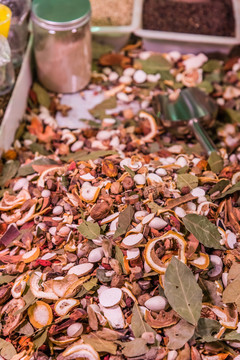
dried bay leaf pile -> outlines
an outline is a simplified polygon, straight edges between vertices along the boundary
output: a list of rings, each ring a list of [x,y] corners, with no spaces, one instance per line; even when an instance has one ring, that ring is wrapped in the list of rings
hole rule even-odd
[[[94,60],[94,71],[90,87],[93,98],[103,91],[105,100],[91,110],[94,120],[84,129],[68,130],[67,125],[68,106],[60,103],[59,96],[49,94],[35,83],[30,93],[26,119],[20,126],[11,149],[4,153],[0,165],[0,311],[1,315],[0,352],[1,358],[9,360],[64,360],[81,359],[96,360],[157,359],[198,360],[239,359],[240,353],[239,315],[240,309],[240,252],[239,241],[240,199],[239,98],[240,87],[238,58],[223,61],[210,59],[203,55],[182,55],[177,52],[162,55],[143,52],[137,43],[128,45],[121,54],[102,55],[99,61]],[[215,127],[209,131],[219,149],[208,158],[188,133],[180,140],[165,131],[152,115],[152,95],[162,91],[173,99],[178,96],[179,88],[198,86],[215,98],[221,107]],[[55,118],[57,110],[66,115],[66,129],[58,128]]]

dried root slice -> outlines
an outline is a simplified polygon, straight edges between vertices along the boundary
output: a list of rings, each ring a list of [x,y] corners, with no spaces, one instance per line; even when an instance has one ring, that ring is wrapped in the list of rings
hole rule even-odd
[[[84,344],[82,340],[80,340],[71,345],[60,355],[62,360],[73,360],[77,359],[92,360],[100,360],[98,353],[94,350],[92,346],[87,344]]]
[[[21,190],[17,196],[11,195],[10,195],[8,191],[5,191],[4,194],[3,198],[0,202],[0,210],[3,211],[8,211],[20,206],[26,201],[30,199],[31,197],[28,191],[23,189],[24,190]]]
[[[102,292],[101,293],[99,296],[99,301],[102,306],[106,307],[106,308],[115,306],[115,305],[119,304],[122,298],[122,290],[118,288],[110,288]]]
[[[24,254],[23,253],[22,259],[25,263],[29,263],[35,260],[39,257],[40,253],[40,248],[38,247],[37,247],[33,248],[33,249],[29,251]]]
[[[79,304],[79,301],[76,299],[71,298],[67,299],[63,299],[59,300],[55,303],[54,309],[58,316],[63,316],[67,314],[71,309]]]
[[[102,307],[101,309],[103,312],[108,321],[110,326],[115,329],[123,329],[125,326],[124,315],[123,315],[121,307],[118,305],[115,306],[110,308],[108,308]]]
[[[145,251],[145,259],[148,265],[155,271],[160,274],[166,273],[165,272],[168,264],[164,264],[156,255],[154,249],[155,245],[160,241],[163,241],[167,239],[173,239],[177,242],[179,249],[178,257],[180,261],[186,263],[185,248],[186,250],[186,242],[184,238],[179,234],[177,232],[169,231],[167,233],[160,237],[151,240],[147,243]]]
[[[94,202],[96,201],[100,191],[100,187],[88,186],[83,188],[82,188],[80,192],[80,199],[88,203]]]
[[[103,225],[111,222],[117,218],[118,216],[119,218],[119,212],[117,212],[115,213],[110,215],[101,220],[100,224]]]
[[[83,326],[82,324],[77,322],[78,323],[75,323],[69,326],[67,330],[67,335],[72,338],[72,337],[76,337],[74,338],[81,336],[81,335],[83,331]]]
[[[188,261],[189,263],[189,264],[193,265],[198,268],[201,269],[207,269],[209,265],[209,256],[207,254],[201,253],[200,253],[198,258],[197,258],[193,260]]]
[[[40,284],[42,280],[42,273],[38,272],[35,272],[31,275],[30,280],[30,288],[34,296],[38,298],[43,298],[53,300],[58,300],[58,296],[53,292],[53,290],[48,288],[47,291],[43,291],[43,289]]]
[[[37,185],[40,187],[44,187],[45,183],[45,181],[48,175],[52,173],[56,173],[63,174],[65,171],[65,167],[63,166],[57,166],[55,167],[51,167],[42,172],[42,173],[37,182]]]
[[[157,126],[155,118],[150,114],[145,111],[141,110],[143,111],[140,111],[139,116],[141,119],[147,119],[150,125],[150,131],[147,135],[142,138],[141,137],[141,141],[144,143],[147,142],[151,142],[153,138],[157,135]]]
[[[126,248],[132,248],[136,246],[142,242],[144,238],[143,239],[143,234],[139,233],[135,233],[135,234],[128,235],[128,236],[124,238],[121,244],[123,246]]]
[[[26,287],[28,279],[29,279],[29,274],[27,273],[25,273],[16,278],[15,282],[11,290],[11,293],[14,298],[20,298],[24,291]]]
[[[53,316],[51,307],[46,303],[42,301],[37,301],[37,302],[28,308],[28,313],[29,319],[31,323],[34,327],[39,329],[45,326],[50,325],[53,319]]]
[[[92,263],[84,263],[82,264],[76,265],[69,269],[68,274],[74,274],[80,277],[85,275],[92,271],[92,270],[94,266]]]

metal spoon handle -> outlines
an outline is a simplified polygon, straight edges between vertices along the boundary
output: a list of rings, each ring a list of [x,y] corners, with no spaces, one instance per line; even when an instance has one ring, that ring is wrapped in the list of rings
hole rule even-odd
[[[191,119],[188,123],[189,126],[192,130],[196,138],[202,146],[208,155],[209,155],[214,151],[218,151],[215,145],[211,139],[208,134],[202,126],[198,119],[194,118],[195,119]]]

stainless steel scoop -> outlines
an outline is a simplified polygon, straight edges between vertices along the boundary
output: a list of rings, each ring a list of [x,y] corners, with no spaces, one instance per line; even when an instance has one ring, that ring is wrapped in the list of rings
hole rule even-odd
[[[153,98],[153,106],[156,114],[160,114],[160,118],[163,126],[170,128],[179,128],[185,126],[191,129],[195,136],[208,155],[217,150],[215,145],[204,128],[202,126],[202,122],[208,123],[217,114],[217,106],[213,100],[203,92],[197,88],[186,88],[180,92],[180,93],[176,101],[171,101],[167,95],[158,95]]]

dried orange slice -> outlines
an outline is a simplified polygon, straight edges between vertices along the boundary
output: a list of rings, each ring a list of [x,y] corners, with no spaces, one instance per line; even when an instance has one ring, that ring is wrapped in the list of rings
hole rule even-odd
[[[63,316],[67,314],[72,308],[79,304],[79,302],[77,299],[69,298],[67,299],[62,299],[56,302],[54,308],[54,309],[58,316]]]
[[[10,195],[8,191],[5,191],[4,194],[3,198],[0,202],[0,210],[3,211],[8,211],[20,206],[26,201],[30,199],[31,197],[27,190],[23,189],[24,190],[21,190],[17,196],[11,195]]]
[[[195,259],[188,261],[189,264],[193,265],[198,268],[200,269],[204,269],[208,268],[210,260],[209,262],[209,256],[207,254],[201,253],[198,255],[200,256]]]
[[[92,360],[100,360],[100,358],[98,354],[91,345],[85,344],[84,344],[82,340],[80,340],[76,342],[68,347],[61,355],[62,359],[65,360],[79,359]]]
[[[164,263],[158,258],[154,251],[154,249],[155,245],[159,242],[161,242],[167,239],[173,239],[177,242],[179,249],[178,253],[178,257],[182,262],[186,263],[185,248],[186,250],[186,242],[184,238],[179,234],[176,232],[170,231],[160,237],[156,238],[153,239],[148,242],[145,249],[145,259],[148,265],[155,271],[160,274],[161,274],[165,273],[167,266],[168,262]]]
[[[63,174],[65,171],[65,166],[53,166],[43,171],[39,178],[37,182],[37,185],[40,187],[44,187],[45,183],[45,180],[48,175],[52,173],[56,173]]]
[[[28,313],[29,319],[31,323],[34,327],[39,329],[45,326],[50,325],[53,319],[52,309],[49,305],[42,301],[37,301],[35,304],[31,305],[28,309]]]
[[[25,263],[29,263],[35,260],[39,257],[40,253],[40,248],[38,247],[36,247],[22,255],[22,259]]]
[[[150,125],[150,129],[151,129],[149,133],[140,140],[143,142],[143,143],[152,141],[152,140],[157,134],[157,126],[155,118],[150,114],[145,111],[141,110],[139,114],[139,117],[143,119],[147,119]]]

